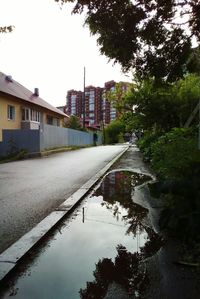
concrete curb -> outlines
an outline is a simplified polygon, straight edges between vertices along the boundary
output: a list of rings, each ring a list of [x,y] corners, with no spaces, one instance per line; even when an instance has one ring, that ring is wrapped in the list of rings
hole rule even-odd
[[[52,212],[31,230],[23,236],[0,255],[0,281],[4,279],[26,254],[30,249],[34,246],[52,229],[63,219],[63,217],[70,213],[74,207],[78,204],[91,189],[116,161],[128,150],[129,146],[127,146],[122,152],[111,161],[94,176],[90,179],[80,188],[68,198],[57,208]]]
[[[32,158],[36,158],[41,157],[48,156],[52,154],[55,154],[69,151],[73,150],[73,147],[67,147],[65,148],[60,148],[49,150],[47,150],[39,152],[27,153],[24,158],[27,159]]]

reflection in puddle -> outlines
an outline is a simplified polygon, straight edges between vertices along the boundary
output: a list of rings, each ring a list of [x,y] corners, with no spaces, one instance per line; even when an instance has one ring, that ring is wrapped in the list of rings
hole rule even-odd
[[[98,188],[90,197],[86,198],[74,212],[68,220],[64,221],[62,225],[58,227],[53,236],[42,246],[33,253],[31,258],[32,262],[25,266],[27,272],[19,273],[9,283],[10,287],[4,294],[3,298],[9,298],[10,294],[17,298],[24,299],[28,298],[47,299],[51,298],[70,299],[110,298],[109,292],[112,298],[135,298],[130,296],[136,296],[141,293],[141,289],[145,281],[144,270],[142,266],[142,261],[147,257],[155,253],[161,245],[159,237],[151,228],[147,226],[145,220],[148,213],[148,210],[133,202],[134,196],[134,188],[151,179],[148,176],[127,171],[116,171],[108,174],[103,180],[101,184]],[[116,295],[112,294],[117,291]]]
[[[96,298],[94,299],[111,298],[139,298],[147,282],[147,278],[144,267],[142,267],[142,262],[146,258],[151,256],[157,252],[161,246],[162,241],[158,235],[149,227],[145,225],[144,220],[148,213],[148,210],[133,202],[134,187],[135,187],[144,183],[151,178],[142,174],[134,173],[126,171],[119,171],[108,174],[94,194],[97,196],[103,196],[102,206],[106,206],[117,220],[121,219],[127,227],[126,234],[132,234],[137,243],[137,250],[134,252],[129,252],[126,247],[120,244],[116,246],[117,254],[113,260],[108,258],[99,259],[99,260],[93,273],[95,279],[91,282],[87,282],[86,288],[80,290],[81,299],[85,299]],[[142,247],[140,241],[141,235],[145,240]],[[125,215],[122,214],[122,210],[126,211]]]
[[[131,233],[135,236],[144,232],[144,226],[141,221],[147,216],[148,210],[137,204],[133,202],[134,190],[135,187],[142,184],[150,179],[150,177],[143,174],[134,173],[129,171],[118,171],[109,173],[104,179],[100,186],[93,195],[99,196],[103,196],[102,206],[104,206],[108,209],[112,211],[113,215],[118,221],[121,216],[121,219],[127,227],[127,234]],[[121,212],[124,211],[124,213]]]

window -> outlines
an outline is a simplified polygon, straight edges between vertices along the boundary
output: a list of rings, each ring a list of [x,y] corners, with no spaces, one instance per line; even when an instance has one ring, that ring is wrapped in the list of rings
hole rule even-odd
[[[53,117],[51,116],[47,116],[47,124],[52,125],[53,125]]]
[[[27,108],[23,108],[22,111],[22,120],[24,121],[28,121],[29,119],[29,109]]]
[[[15,107],[13,106],[8,105],[8,109],[7,114],[8,120],[14,120],[15,118]]]
[[[41,122],[40,121],[40,112],[39,112],[35,110],[31,109],[30,112],[31,110],[31,121]]]
[[[89,111],[94,111],[94,103],[90,103],[89,106]]]
[[[89,111],[94,111],[94,99],[95,98],[91,97],[89,99]]]
[[[48,115],[47,118],[47,124],[56,126],[60,126],[60,119],[56,118],[52,116]]]
[[[89,118],[94,118],[94,113],[89,113]]]
[[[115,108],[111,108],[110,113],[110,119],[112,120],[116,119],[117,114],[116,113],[116,109]]]
[[[33,121],[40,122],[40,112],[32,109],[26,108],[22,108],[22,121]]]
[[[54,123],[52,123],[56,126],[60,126],[60,119],[56,118],[54,118]]]
[[[76,107],[71,107],[71,114],[76,115]]]
[[[76,115],[76,95],[72,95],[71,100],[71,114]]]

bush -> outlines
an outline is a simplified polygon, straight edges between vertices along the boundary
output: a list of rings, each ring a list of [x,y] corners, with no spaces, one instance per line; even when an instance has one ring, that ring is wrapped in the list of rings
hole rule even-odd
[[[145,161],[151,161],[152,157],[152,148],[153,144],[157,141],[160,135],[160,133],[153,133],[150,131],[146,131],[143,138],[142,138],[138,141],[138,145],[140,149],[143,153],[143,154]]]
[[[168,133],[162,136],[156,141],[152,144],[151,148],[152,166],[159,178],[164,179],[169,179],[180,180],[191,176],[193,171],[192,166],[194,163],[200,164],[200,152],[197,147],[198,143],[198,138],[196,133],[194,130],[190,129],[174,128]]]
[[[124,132],[125,127],[123,123],[119,120],[113,120],[105,129],[105,143],[108,144],[112,144],[117,143],[121,141],[121,137]]]
[[[169,132],[159,137],[155,134],[146,133],[143,139],[139,141],[140,148],[144,153],[145,157],[148,157],[155,172],[159,179],[159,181],[153,186],[154,195],[160,194],[165,201],[165,206],[161,214],[160,221],[160,225],[161,229],[166,229],[169,234],[177,237],[183,241],[188,249],[188,246],[193,248],[192,254],[194,259],[197,259],[194,254],[200,254],[200,181],[200,150],[197,149],[198,141],[197,131],[193,129],[174,128]]]

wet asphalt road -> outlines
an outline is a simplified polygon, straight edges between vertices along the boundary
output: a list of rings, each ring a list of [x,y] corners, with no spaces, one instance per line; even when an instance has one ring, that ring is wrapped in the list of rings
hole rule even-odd
[[[125,145],[102,146],[83,149],[62,153],[52,155],[47,157],[13,162],[0,165],[0,253],[2,252],[14,242],[31,229],[68,197],[73,193],[117,155],[125,149]]]

